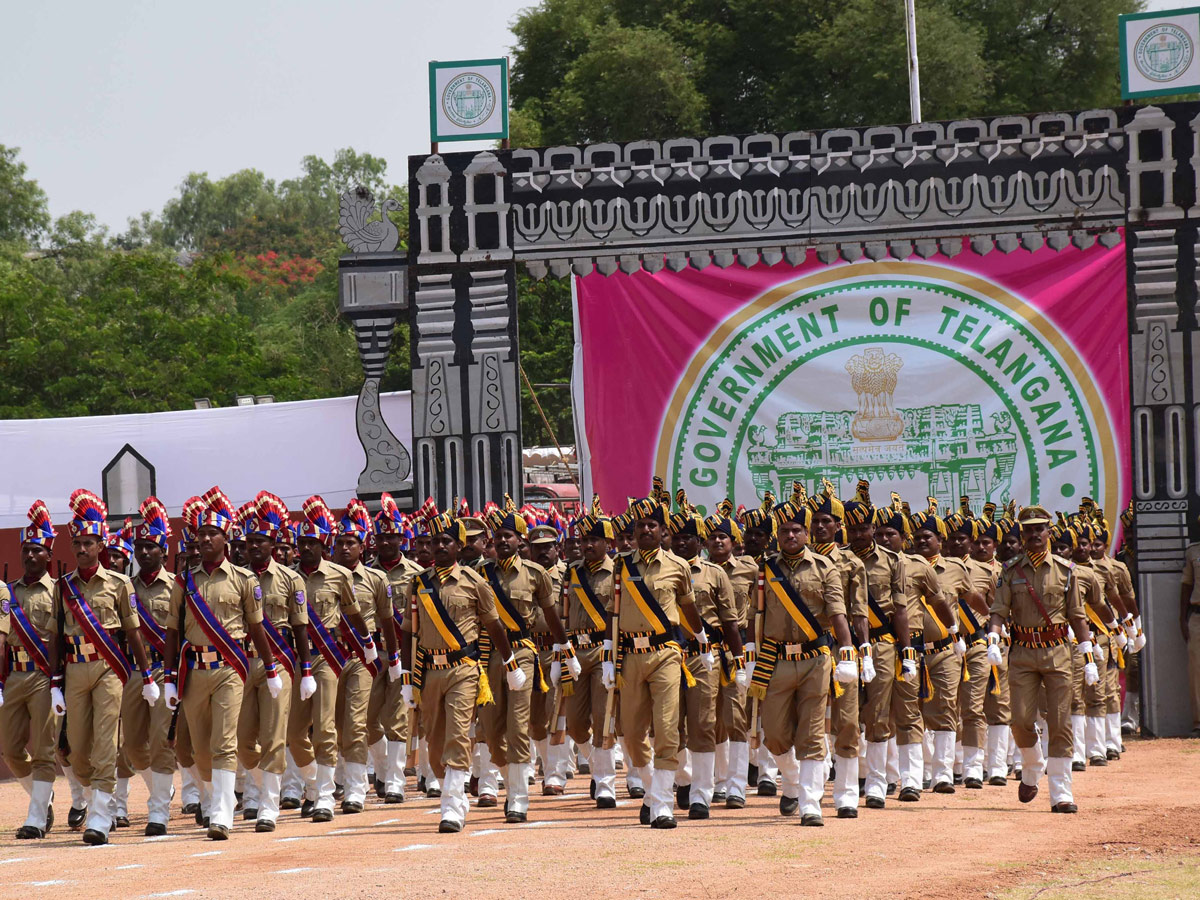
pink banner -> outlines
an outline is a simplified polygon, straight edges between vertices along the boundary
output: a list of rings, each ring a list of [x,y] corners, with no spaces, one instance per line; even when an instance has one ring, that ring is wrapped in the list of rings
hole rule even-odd
[[[583,401],[592,483],[607,509],[623,510],[627,496],[645,496],[653,474],[664,475],[671,490],[684,487],[693,503],[708,508],[727,495],[737,504],[756,505],[765,489],[787,497],[793,480],[803,480],[810,491],[826,476],[847,496],[860,476],[869,479],[877,502],[894,489],[920,509],[930,494],[954,509],[965,494],[978,512],[984,502],[1040,503],[1053,510],[1074,511],[1083,496],[1095,497],[1112,521],[1128,501],[1129,439],[1129,378],[1125,244],[976,255],[966,245],[957,256],[825,266],[811,254],[801,266],[779,265],[588,276],[577,283],[583,362]]]

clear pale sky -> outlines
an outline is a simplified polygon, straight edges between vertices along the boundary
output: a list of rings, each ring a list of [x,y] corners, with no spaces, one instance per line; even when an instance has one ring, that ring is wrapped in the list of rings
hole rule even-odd
[[[302,156],[314,153],[328,159],[342,146],[385,157],[392,182],[406,181],[406,156],[429,149],[427,61],[505,56],[514,41],[508,27],[516,12],[534,0],[457,0],[441,3],[394,0],[210,0],[198,3],[145,0],[5,2],[0,17],[0,144],[21,148],[20,158],[48,195],[53,216],[82,208],[116,231],[146,208],[157,212],[189,171],[207,171],[212,178],[253,167],[278,180],[297,174]]]
[[[188,171],[206,171],[213,179],[250,166],[277,180],[297,174],[301,157],[310,153],[330,158],[336,149],[347,146],[387,158],[392,182],[405,180],[405,158],[429,146],[427,61],[505,56],[514,41],[508,27],[516,12],[535,0],[456,0],[440,3],[399,0],[210,0],[201,3],[143,0],[17,2],[4,3],[0,60],[0,143],[21,148],[21,158],[49,196],[52,215],[83,208],[116,232],[143,210],[159,211]],[[1198,0],[1149,0],[1150,10],[1194,5]]]

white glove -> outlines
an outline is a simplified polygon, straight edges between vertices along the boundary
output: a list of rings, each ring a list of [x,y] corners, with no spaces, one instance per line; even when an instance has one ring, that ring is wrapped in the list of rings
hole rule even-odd
[[[415,705],[412,693],[413,689],[411,684],[406,684],[401,687],[402,700],[406,707],[410,709],[415,708]],[[486,678],[486,675],[481,676]]]
[[[562,665],[560,661],[556,660],[551,662],[550,671],[550,680],[553,685],[558,685],[561,680]]]
[[[849,684],[858,680],[858,670],[857,663],[852,659],[842,659],[836,664],[834,676],[836,681],[843,684]],[[839,649],[839,654],[846,652],[853,654],[854,651],[852,647],[845,647]]]
[[[953,645],[953,649],[956,657],[961,658],[965,656],[966,650],[965,642],[962,638],[958,638]]]
[[[917,677],[919,671],[919,667],[917,661],[909,659],[903,659],[901,662],[901,668],[902,674],[906,680]]]
[[[1129,640],[1133,640],[1137,637],[1138,628],[1135,620],[1132,615],[1127,615],[1122,624],[1123,629]]]
[[[992,632],[988,634],[987,643],[987,658],[990,665],[995,666],[999,666],[1003,665],[1003,653],[1000,644],[1000,634]]]
[[[269,693],[272,699],[277,699],[282,691],[283,683],[281,677],[277,674],[266,679],[266,685]]]
[[[1125,650],[1128,644],[1128,639],[1122,629],[1117,625],[1113,634],[1118,646],[1121,650]]]
[[[3,697],[3,687],[1,683],[0,686],[0,707],[2,707],[4,702]]]
[[[605,690],[612,690],[615,686],[616,682],[615,671],[615,667],[613,663],[608,661],[603,661],[602,666],[601,681]]]
[[[398,659],[388,667],[388,678],[389,682],[393,682],[399,680],[404,673],[401,661]]]
[[[859,647],[861,663],[862,679],[864,683],[870,683],[876,678],[876,671],[869,650],[869,645],[865,644]]]
[[[514,691],[519,691],[523,689],[527,681],[526,675],[520,667],[506,670],[506,680],[509,690]],[[506,667],[515,660],[515,654],[509,657],[505,662]]]
[[[744,691],[747,689],[751,679],[755,663],[751,660],[745,667],[736,670],[734,678],[735,684],[740,691]]]
[[[582,668],[577,656],[572,655],[565,658],[564,662],[573,679],[580,679]],[[565,649],[571,646],[569,643],[563,648]]]
[[[157,702],[161,694],[159,687],[152,679],[150,682],[144,682],[141,693],[143,698],[149,706],[153,707]]]
[[[1085,685],[1092,686],[1098,683],[1100,679],[1098,668],[1095,662],[1085,663],[1084,672]]]
[[[706,673],[712,673],[715,663],[715,657],[710,649],[699,654],[700,661]]]
[[[1143,631],[1141,615],[1135,618],[1135,627],[1137,632],[1137,636],[1134,640],[1134,645],[1133,652],[1139,652],[1145,645],[1147,640]]]
[[[1106,657],[1105,651],[1098,645],[1094,647],[1094,658],[1098,666],[1104,664]]]
[[[166,705],[169,710],[174,711],[179,707],[179,700],[176,683],[166,682],[163,688],[163,692]],[[61,698],[61,691],[58,696]]]
[[[317,688],[317,684],[314,677],[310,674],[304,674],[300,680],[299,687],[299,697],[302,702],[311,698],[315,693]]]
[[[378,653],[373,640],[369,640],[365,646],[364,658],[366,663],[370,664],[378,659]]]

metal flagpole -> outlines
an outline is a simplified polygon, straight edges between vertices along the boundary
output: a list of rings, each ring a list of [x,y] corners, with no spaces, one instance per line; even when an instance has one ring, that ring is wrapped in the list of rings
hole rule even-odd
[[[919,70],[917,50],[916,25],[915,0],[905,0],[906,36],[910,93],[910,115],[913,123],[922,122],[921,113]]]

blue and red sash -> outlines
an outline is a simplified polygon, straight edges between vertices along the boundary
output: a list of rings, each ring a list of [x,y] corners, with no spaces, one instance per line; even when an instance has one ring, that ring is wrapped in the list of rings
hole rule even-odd
[[[76,584],[74,575],[68,575],[60,579],[60,584],[65,585],[66,591],[63,595],[63,601],[83,632],[124,685],[132,673],[132,666],[108,632],[99,622],[90,606]]]
[[[198,591],[190,568],[186,568],[178,578],[185,591],[185,598],[188,609],[212,645],[216,647],[222,658],[239,676],[244,683],[248,675],[249,663],[239,643],[232,638],[217,618]]]
[[[11,597],[10,610],[11,621],[15,624],[17,632],[30,655],[38,668],[47,676],[51,675],[48,651],[44,643],[28,619],[22,608],[16,603],[16,595],[13,584],[9,584],[8,589]]]
[[[135,592],[132,597],[134,607],[139,616],[140,622],[140,630],[144,638],[152,645],[159,655],[165,657],[166,651],[166,630],[158,625],[148,609],[142,603]]]
[[[338,678],[346,664],[346,659],[337,645],[336,641],[323,624],[311,601],[306,599],[309,622],[307,626],[308,633],[313,643],[334,673]]]
[[[288,673],[290,677],[294,679],[297,666],[297,659],[291,648],[268,618],[264,616],[262,624],[268,639],[272,646],[273,654],[276,661],[281,664]]]
[[[366,658],[366,643],[344,616],[339,623],[339,630],[347,646],[351,647],[354,653],[373,677],[377,676],[381,670],[378,657],[373,662],[367,663]]]

